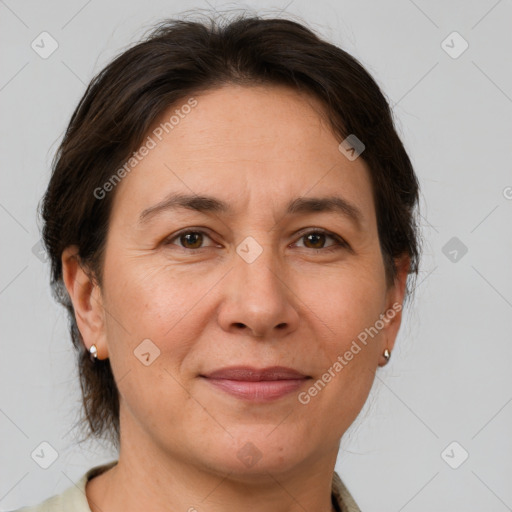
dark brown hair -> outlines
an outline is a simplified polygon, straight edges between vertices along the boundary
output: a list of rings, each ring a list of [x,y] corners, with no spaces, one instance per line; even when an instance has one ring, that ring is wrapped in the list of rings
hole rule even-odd
[[[78,245],[80,263],[94,281],[101,287],[104,249],[114,191],[99,200],[93,192],[110,179],[140,145],[152,124],[166,109],[187,97],[227,84],[280,84],[308,93],[322,102],[333,130],[342,140],[352,133],[366,145],[361,157],[369,166],[377,216],[378,232],[389,285],[396,275],[395,258],[408,254],[411,261],[409,280],[418,274],[419,242],[415,212],[418,200],[418,182],[409,158],[395,129],[389,105],[376,82],[357,60],[341,49],[321,39],[302,24],[286,19],[265,19],[259,16],[242,14],[224,23],[209,17],[206,22],[194,20],[164,20],[141,42],[125,51],[93,78],[74,112],[52,165],[52,176],[42,204],[43,240],[51,262],[51,283],[54,296],[68,310],[71,337],[77,352],[84,413],[80,426],[88,432],[87,437],[105,437],[119,449],[119,396],[108,359],[91,362],[76,323],[72,304],[63,283],[61,257],[63,250],[70,245]]]

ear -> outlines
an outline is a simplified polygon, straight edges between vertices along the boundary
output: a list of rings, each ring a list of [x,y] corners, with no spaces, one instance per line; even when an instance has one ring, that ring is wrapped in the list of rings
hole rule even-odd
[[[385,326],[383,330],[382,343],[382,354],[386,348],[392,353],[398,333],[402,318],[403,304],[405,294],[407,278],[410,268],[410,258],[407,254],[395,260],[396,274],[393,284],[388,289],[386,293],[386,305],[384,313],[385,317]],[[379,366],[383,366],[388,362],[381,354],[379,362]]]
[[[92,279],[81,265],[77,246],[69,246],[63,251],[61,256],[63,280],[73,305],[77,325],[87,350],[94,344],[97,346],[97,359],[105,359],[109,356],[106,341],[106,326],[101,291],[98,284]]]

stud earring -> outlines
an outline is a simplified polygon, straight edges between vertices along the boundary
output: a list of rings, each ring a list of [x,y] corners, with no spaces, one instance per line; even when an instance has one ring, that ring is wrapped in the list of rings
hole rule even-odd
[[[389,360],[391,355],[391,352],[386,348],[383,353],[384,358],[386,359],[386,364]]]
[[[95,344],[94,344],[90,347],[89,351],[91,360],[92,361],[94,362],[97,357],[97,348]]]

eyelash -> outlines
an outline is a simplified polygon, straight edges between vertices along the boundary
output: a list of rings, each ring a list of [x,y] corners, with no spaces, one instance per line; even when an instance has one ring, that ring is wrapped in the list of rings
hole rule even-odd
[[[337,242],[335,245],[324,248],[316,249],[310,249],[313,250],[327,252],[332,252],[344,248],[350,248],[349,244],[339,236],[326,230],[321,229],[313,229],[300,235],[299,240],[311,234],[321,234],[331,238]],[[205,235],[206,237],[211,238],[206,231],[199,229],[186,229],[171,236],[164,240],[164,245],[176,245],[172,243],[174,239],[178,239],[183,235],[192,233]],[[192,251],[197,252],[207,248],[208,247],[203,247],[192,249],[187,248],[177,245],[177,247],[188,252]]]

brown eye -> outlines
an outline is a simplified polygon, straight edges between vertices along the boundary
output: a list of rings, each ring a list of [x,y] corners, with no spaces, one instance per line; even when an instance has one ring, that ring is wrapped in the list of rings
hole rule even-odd
[[[179,239],[182,244],[184,248],[195,249],[199,248],[201,246],[203,239],[203,234],[199,232],[189,232],[180,234]]]
[[[323,233],[313,232],[303,236],[304,240],[307,240],[307,245],[305,242],[305,245],[311,248],[317,249],[321,249],[322,248],[324,243],[325,243],[326,235]],[[311,242],[312,247],[308,246]]]
[[[327,251],[339,249],[344,247],[348,247],[348,245],[344,240],[337,236],[328,232],[321,230],[315,230],[304,234],[300,238],[300,240],[304,240],[304,247],[312,249]],[[327,239],[335,240],[333,241],[335,242],[327,246],[325,246]]]
[[[191,250],[204,248],[203,245],[206,239],[211,239],[206,233],[200,230],[187,230],[177,234],[170,237],[165,241],[165,245],[176,245],[181,248]]]

